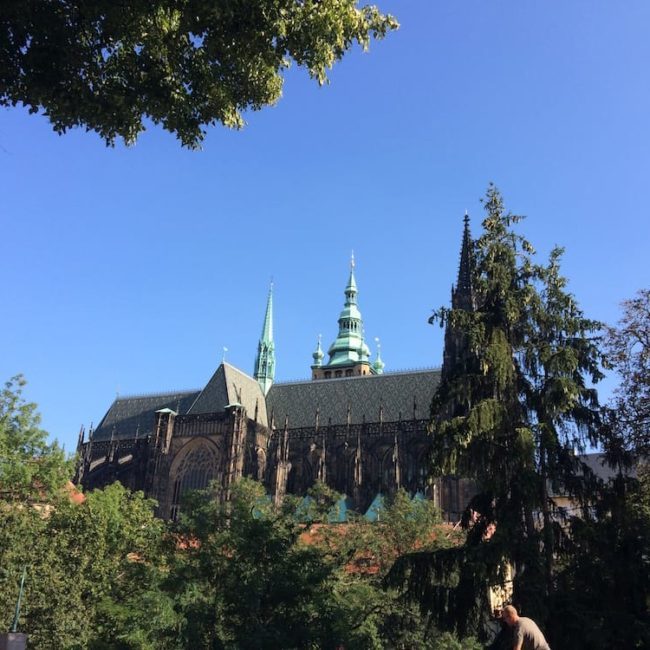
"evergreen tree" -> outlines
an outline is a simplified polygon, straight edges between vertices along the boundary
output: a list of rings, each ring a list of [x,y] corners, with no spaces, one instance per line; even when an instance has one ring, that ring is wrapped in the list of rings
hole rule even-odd
[[[597,442],[598,402],[590,383],[600,379],[597,337],[598,323],[584,318],[559,271],[561,249],[554,250],[547,265],[535,264],[533,246],[513,229],[523,218],[506,211],[499,191],[491,184],[484,200],[485,216],[482,235],[473,243],[471,276],[473,305],[439,309],[432,318],[459,334],[464,350],[449,359],[432,404],[433,464],[435,473],[460,475],[474,480],[479,490],[463,520],[469,532],[464,547],[402,560],[393,577],[404,580],[428,602],[440,625],[454,627],[462,634],[481,629],[487,612],[487,584],[503,581],[504,567],[510,564],[515,568],[514,600],[524,611],[544,621],[546,597],[551,591],[556,538],[561,532],[548,490],[560,489],[583,497],[585,483],[575,450]]]
[[[574,297],[566,291],[566,280],[560,273],[561,248],[556,248],[551,251],[548,265],[535,267],[534,274],[537,281],[537,290],[531,297],[531,328],[519,356],[521,371],[521,400],[526,409],[526,427],[523,431],[535,451],[533,479],[538,489],[537,502],[532,494],[532,506],[542,513],[542,533],[545,569],[545,597],[551,596],[553,590],[554,560],[556,556],[556,537],[562,533],[550,494],[568,494],[579,503],[588,504],[594,497],[594,480],[588,471],[586,477],[575,452],[584,452],[587,446],[598,444],[600,431],[600,413],[597,395],[593,385],[602,378],[600,367],[602,362],[597,333],[601,327],[600,323],[586,319],[578,307]]]

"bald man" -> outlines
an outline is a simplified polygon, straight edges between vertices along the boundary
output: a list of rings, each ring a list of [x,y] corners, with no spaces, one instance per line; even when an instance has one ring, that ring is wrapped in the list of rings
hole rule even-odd
[[[504,622],[513,630],[514,640],[513,650],[551,650],[542,632],[533,620],[525,617],[520,617],[516,609],[513,606],[509,605],[503,609],[502,617]]]

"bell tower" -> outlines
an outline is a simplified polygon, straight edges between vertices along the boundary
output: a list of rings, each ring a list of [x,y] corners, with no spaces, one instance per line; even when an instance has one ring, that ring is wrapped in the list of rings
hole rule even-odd
[[[362,317],[357,302],[357,287],[355,275],[355,261],[352,253],[350,265],[350,274],[345,290],[345,303],[338,320],[339,330],[337,337],[328,350],[329,359],[326,364],[322,364],[323,353],[320,347],[320,340],[316,351],[313,355],[314,361],[312,367],[312,379],[325,379],[378,374],[378,369],[369,361],[370,351],[364,339],[364,329]],[[379,373],[383,368],[382,361]]]

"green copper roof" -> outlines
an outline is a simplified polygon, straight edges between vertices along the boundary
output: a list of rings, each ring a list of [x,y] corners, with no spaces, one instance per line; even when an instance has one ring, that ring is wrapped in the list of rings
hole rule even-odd
[[[266,310],[263,327],[261,339],[266,342],[273,342],[273,285],[271,284],[268,297]]]
[[[313,366],[316,367],[321,366],[324,355],[321,345],[321,337],[319,334],[318,340],[317,347],[315,351],[312,355],[314,362]]]
[[[355,263],[354,254],[352,253],[350,265],[350,274],[347,286],[346,287],[346,294],[349,292],[354,292],[356,295],[357,289],[356,280],[354,274]]]
[[[262,333],[259,343],[255,364],[254,376],[260,385],[265,395],[267,394],[273,382],[275,365],[275,355],[273,337],[273,285],[270,286]]]
[[[377,374],[382,374],[385,364],[381,358],[381,346],[378,338],[375,339],[377,346],[377,355],[375,360],[372,365],[372,366]]]
[[[361,362],[368,361],[370,351],[364,340],[363,324],[362,317],[357,304],[357,286],[354,271],[355,266],[354,257],[352,257],[349,279],[345,289],[345,303],[338,320],[339,326],[339,334],[328,350],[329,360],[325,367],[352,365]]]

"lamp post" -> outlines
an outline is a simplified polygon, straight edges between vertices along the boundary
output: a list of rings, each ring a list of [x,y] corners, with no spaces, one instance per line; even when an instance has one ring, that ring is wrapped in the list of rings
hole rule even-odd
[[[24,592],[24,585],[26,577],[27,567],[24,565],[21,578],[18,598],[16,604],[13,621],[11,627],[11,632],[0,634],[0,650],[26,650],[27,635],[23,633],[18,633],[17,630],[20,614],[21,605]]]

